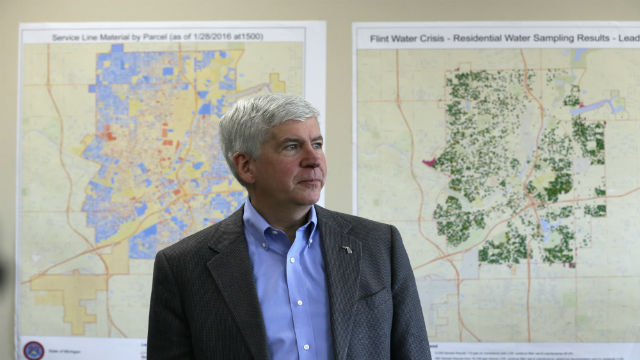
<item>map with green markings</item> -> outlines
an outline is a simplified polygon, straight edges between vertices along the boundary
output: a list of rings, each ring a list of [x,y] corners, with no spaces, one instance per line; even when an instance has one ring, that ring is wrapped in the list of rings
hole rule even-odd
[[[445,236],[449,245],[458,246],[468,241],[473,230],[487,230],[487,219],[513,214],[526,207],[534,209],[529,216],[518,216],[508,220],[505,229],[486,241],[479,249],[480,263],[514,264],[531,257],[549,263],[559,263],[574,266],[574,246],[588,246],[591,240],[588,236],[579,243],[575,242],[577,222],[568,220],[583,216],[601,217],[606,215],[604,172],[604,132],[606,120],[590,121],[577,110],[584,108],[577,80],[568,70],[551,69],[539,71],[509,70],[485,71],[462,71],[458,69],[447,75],[445,87],[450,99],[446,104],[447,145],[434,162],[425,164],[450,177],[448,188],[449,193],[444,201],[437,204],[434,217],[437,221],[438,235]],[[571,113],[570,121],[553,117],[545,124],[545,108],[532,92],[521,90],[537,80],[537,76],[544,79],[543,86],[560,100],[554,103],[559,109]],[[572,171],[576,161],[602,172],[601,184],[590,190],[581,187],[582,173]],[[521,138],[519,134],[523,128],[535,135],[537,126],[539,132],[533,152],[513,152]],[[578,190],[586,198],[593,196],[593,200],[557,205],[559,198]],[[527,113],[535,113],[536,107],[540,108],[540,123],[527,118]],[[623,101],[618,99],[619,106],[611,109],[612,113],[624,111]],[[527,250],[527,241],[532,235],[534,240]]]
[[[362,48],[356,53],[357,115],[353,126],[356,133],[355,202],[358,215],[393,224],[400,229],[415,273],[431,342],[635,342],[639,340],[640,286],[639,245],[637,241],[640,193],[640,111],[639,76],[631,71],[640,59],[639,49],[526,48],[476,49],[408,49],[398,48]],[[382,35],[365,39],[376,43]]]

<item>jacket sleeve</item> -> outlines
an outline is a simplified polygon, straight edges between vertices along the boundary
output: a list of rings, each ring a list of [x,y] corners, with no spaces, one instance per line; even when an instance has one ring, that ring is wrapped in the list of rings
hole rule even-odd
[[[424,319],[413,272],[399,232],[394,226],[390,226],[391,230],[391,256],[392,276],[393,318],[391,333],[391,358],[396,359],[431,359],[429,344]]]
[[[163,252],[159,252],[156,257],[154,265],[149,315],[147,343],[147,359],[152,360],[175,359],[194,359],[189,327],[183,308],[177,283],[167,258]]]

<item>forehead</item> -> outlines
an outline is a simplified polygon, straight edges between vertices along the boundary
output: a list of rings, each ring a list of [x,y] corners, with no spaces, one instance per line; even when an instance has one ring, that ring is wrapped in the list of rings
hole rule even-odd
[[[303,121],[297,120],[287,120],[269,130],[269,135],[268,139],[275,140],[291,137],[296,137],[313,138],[321,135],[318,122],[315,117],[310,117]]]

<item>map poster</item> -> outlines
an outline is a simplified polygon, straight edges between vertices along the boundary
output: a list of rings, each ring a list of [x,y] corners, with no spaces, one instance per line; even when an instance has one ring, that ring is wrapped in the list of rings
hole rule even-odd
[[[359,215],[395,225],[401,231],[415,274],[434,359],[482,359],[631,360],[640,358],[640,205],[640,60],[640,23],[592,22],[438,22],[430,23],[357,23],[353,25],[353,159],[354,167],[353,210]]]
[[[186,236],[226,217],[243,204],[246,194],[230,173],[219,148],[218,125],[221,115],[239,99],[253,94],[283,92],[306,96],[324,114],[326,66],[326,24],[320,21],[284,22],[96,23],[21,24],[20,29],[17,209],[17,359],[145,359],[148,309],[155,252]]]

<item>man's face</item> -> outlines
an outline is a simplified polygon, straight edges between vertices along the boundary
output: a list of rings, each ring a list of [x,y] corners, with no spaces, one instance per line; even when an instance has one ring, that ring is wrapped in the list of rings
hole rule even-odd
[[[271,129],[266,141],[262,145],[258,158],[250,161],[253,171],[250,195],[255,205],[271,208],[278,208],[282,210],[292,207],[312,205],[318,201],[321,190],[325,182],[327,169],[323,149],[323,139],[319,129],[317,119],[312,117],[303,121],[289,120]]]

